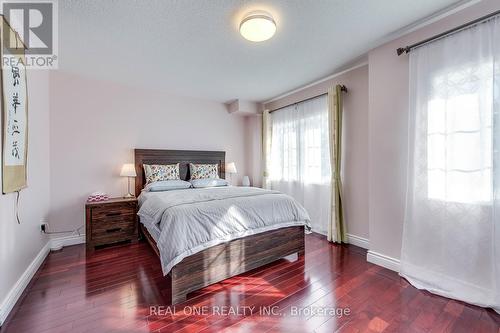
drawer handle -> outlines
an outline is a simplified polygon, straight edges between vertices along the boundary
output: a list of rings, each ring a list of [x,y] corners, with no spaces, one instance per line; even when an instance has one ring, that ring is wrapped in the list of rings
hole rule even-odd
[[[110,217],[114,216],[118,216],[121,215],[121,212],[114,212],[110,213],[107,213],[106,216]]]
[[[105,232],[110,233],[118,232],[122,230],[122,228],[114,228],[110,229],[105,230],[107,231]]]

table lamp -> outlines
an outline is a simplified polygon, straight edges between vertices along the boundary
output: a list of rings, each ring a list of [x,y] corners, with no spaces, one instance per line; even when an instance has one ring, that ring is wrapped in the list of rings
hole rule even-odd
[[[225,172],[229,174],[230,176],[230,182],[232,186],[232,174],[236,174],[237,172],[236,166],[234,162],[230,162],[226,164]]]
[[[129,178],[128,179],[128,193],[123,197],[126,198],[133,198],[134,196],[131,192],[131,178],[133,178],[137,176],[134,164],[123,164],[121,171],[120,176]]]

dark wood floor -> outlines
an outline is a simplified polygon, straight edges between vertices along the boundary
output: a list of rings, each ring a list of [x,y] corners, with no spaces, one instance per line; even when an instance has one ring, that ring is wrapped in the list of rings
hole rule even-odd
[[[366,262],[366,251],[354,246],[333,246],[319,235],[308,235],[306,239],[306,255],[297,261],[282,260],[246,274],[235,277],[192,294],[189,301],[174,308],[166,307],[169,303],[167,282],[161,273],[159,261],[146,243],[104,249],[87,256],[83,245],[72,246],[50,254],[43,266],[2,328],[1,332],[155,332],[335,332],[500,332],[500,316],[492,311],[437,296],[415,289],[395,273]],[[321,311],[343,311],[339,316],[317,313]],[[151,314],[151,307],[156,307],[157,314]],[[299,309],[307,309],[298,315]],[[224,313],[232,310],[239,313]]]

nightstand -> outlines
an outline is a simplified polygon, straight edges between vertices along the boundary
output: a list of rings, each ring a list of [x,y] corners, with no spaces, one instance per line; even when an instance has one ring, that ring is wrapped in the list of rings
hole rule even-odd
[[[108,245],[126,241],[130,241],[134,243],[138,241],[138,228],[137,209],[138,205],[137,198],[113,198],[106,201],[96,202],[87,202],[85,207],[86,209],[86,247],[88,251],[93,251],[96,246]]]

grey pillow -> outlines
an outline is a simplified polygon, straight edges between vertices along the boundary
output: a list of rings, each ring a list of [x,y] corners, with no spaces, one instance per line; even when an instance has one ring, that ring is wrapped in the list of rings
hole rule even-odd
[[[192,186],[189,182],[181,180],[166,180],[162,181],[159,181],[148,184],[144,189],[144,191],[149,192],[154,192],[167,191],[179,189],[186,189],[191,187]]]
[[[228,180],[222,179],[191,179],[190,182],[193,186],[195,188],[216,187],[224,186],[228,186],[229,184]]]

